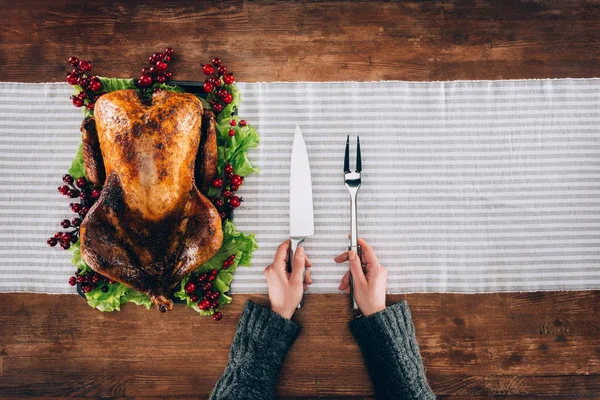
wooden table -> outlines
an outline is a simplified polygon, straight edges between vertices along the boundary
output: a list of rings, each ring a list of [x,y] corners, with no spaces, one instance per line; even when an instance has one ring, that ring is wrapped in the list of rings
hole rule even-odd
[[[137,76],[149,54],[170,44],[178,51],[174,73],[177,79],[202,79],[199,64],[219,55],[241,81],[308,80],[434,80],[585,77],[600,76],[600,1],[468,1],[407,2],[400,4],[384,2],[318,2],[226,1],[217,3],[149,1],[146,5],[129,2],[58,0],[52,2],[0,0],[0,81],[61,81],[67,72],[66,59],[71,55],[93,59],[96,73],[108,76]],[[79,297],[26,294],[4,294],[0,296],[0,398],[38,396],[176,398],[205,398],[226,364],[228,351],[243,304],[248,298],[265,304],[265,296],[237,296],[219,323],[179,308],[166,315],[127,305],[121,313],[105,314],[90,309]],[[430,294],[408,295],[429,380],[439,398],[475,398],[520,399],[536,396],[589,399],[600,397],[600,296],[599,292],[539,293],[468,295]],[[342,295],[310,295],[296,318],[304,329],[288,357],[279,380],[278,395],[287,398],[372,396],[372,390],[357,348],[346,326],[350,318],[347,298]],[[402,296],[390,296],[390,303]]]

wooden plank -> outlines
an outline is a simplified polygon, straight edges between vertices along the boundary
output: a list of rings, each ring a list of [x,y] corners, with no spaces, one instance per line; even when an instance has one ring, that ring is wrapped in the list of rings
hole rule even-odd
[[[202,2],[91,2],[80,0],[44,3],[28,0],[16,2],[4,2],[2,9],[3,23],[0,29],[0,81],[62,81],[68,69],[65,60],[72,54],[95,61],[94,72],[102,75],[124,77],[137,76],[149,54],[168,45],[175,47],[178,55],[173,67],[177,79],[203,79],[199,64],[219,55],[241,81],[342,80],[376,80],[389,79],[424,80],[589,77],[598,75],[600,52],[600,1],[572,1],[500,2],[484,0],[475,3],[452,1],[396,2],[374,1],[312,2],[240,1]]]
[[[147,395],[184,397],[207,396],[226,364],[228,351],[245,299],[267,304],[264,296],[236,294],[234,303],[226,308],[223,320],[218,323],[180,307],[165,315],[131,305],[125,306],[121,313],[101,313],[91,309],[79,297],[23,294],[1,294],[0,299],[0,353],[3,358],[3,374],[0,378],[0,396],[61,396],[71,393],[81,397],[116,396],[143,397]],[[391,303],[405,297],[411,306],[422,353],[432,386],[439,395],[487,396],[504,395],[592,396],[600,394],[600,319],[598,311],[600,292],[548,292],[519,294],[459,295],[425,294],[389,297]],[[305,307],[295,317],[304,329],[288,356],[280,377],[278,392],[283,397],[338,396],[370,396],[372,391],[360,353],[347,327],[351,317],[347,298],[342,295],[307,295]]]

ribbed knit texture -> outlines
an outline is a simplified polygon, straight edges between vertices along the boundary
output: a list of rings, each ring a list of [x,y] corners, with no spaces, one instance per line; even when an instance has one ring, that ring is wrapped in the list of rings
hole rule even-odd
[[[211,400],[224,399],[273,399],[278,374],[286,354],[300,332],[300,327],[295,323],[265,308],[248,301],[243,311],[231,349],[228,364],[223,375],[219,380],[211,396]]]
[[[405,302],[399,302],[377,313],[350,322],[350,329],[356,340],[363,354],[369,374],[372,380],[377,399],[396,399],[400,400],[417,399],[435,399],[435,396],[428,385],[419,351],[409,307]]]

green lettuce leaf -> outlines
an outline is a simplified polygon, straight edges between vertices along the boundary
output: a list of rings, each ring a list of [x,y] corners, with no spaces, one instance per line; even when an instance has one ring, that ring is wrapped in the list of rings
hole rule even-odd
[[[102,84],[102,92],[108,93],[119,90],[130,89],[139,90],[135,84],[134,79],[109,78],[103,77],[99,77],[100,81]]]
[[[137,291],[133,289],[129,288],[125,294],[121,298],[121,304],[128,303],[126,302],[131,302],[139,306],[143,306],[149,310],[153,304],[149,296],[143,293]]]
[[[170,85],[157,83],[152,86],[155,88],[159,88],[167,91],[181,93],[185,93],[185,89],[179,86],[174,85]]]
[[[69,169],[68,168],[68,173],[75,179],[82,177],[86,177],[83,154],[82,143],[80,143],[76,154]]]
[[[121,284],[105,284],[108,288],[108,292],[103,292],[100,286],[94,290],[86,294],[86,297],[90,306],[104,312],[111,312],[116,310],[120,311],[121,301],[121,297],[130,289],[126,286]]]

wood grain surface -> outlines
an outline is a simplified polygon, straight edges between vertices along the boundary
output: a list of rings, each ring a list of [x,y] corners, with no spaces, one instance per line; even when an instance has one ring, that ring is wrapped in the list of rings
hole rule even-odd
[[[240,81],[347,80],[437,80],[584,77],[600,77],[600,1],[431,1],[415,2],[359,1],[224,1],[218,2],[172,1],[125,2],[69,0],[41,1],[0,1],[0,81],[62,81],[68,69],[65,60],[72,55],[93,60],[95,74],[122,77],[138,76],[149,54],[170,45],[178,52],[173,68],[176,79],[202,80],[200,63],[219,55]],[[91,309],[78,297],[25,294],[0,294],[0,398],[36,397],[55,398],[206,398],[226,364],[229,346],[244,302],[249,299],[265,304],[265,296],[237,295],[219,323],[178,307],[166,316],[129,305],[120,313],[104,314]],[[440,399],[522,399],[536,397],[552,399],[600,399],[600,294],[596,292],[551,292],[543,293],[466,295],[434,294],[405,296],[411,307],[428,377]],[[309,295],[297,318],[304,329],[285,362],[277,390],[281,398],[370,398],[373,394],[360,354],[346,326],[351,315],[344,295]],[[390,296],[391,303],[401,296]]]

